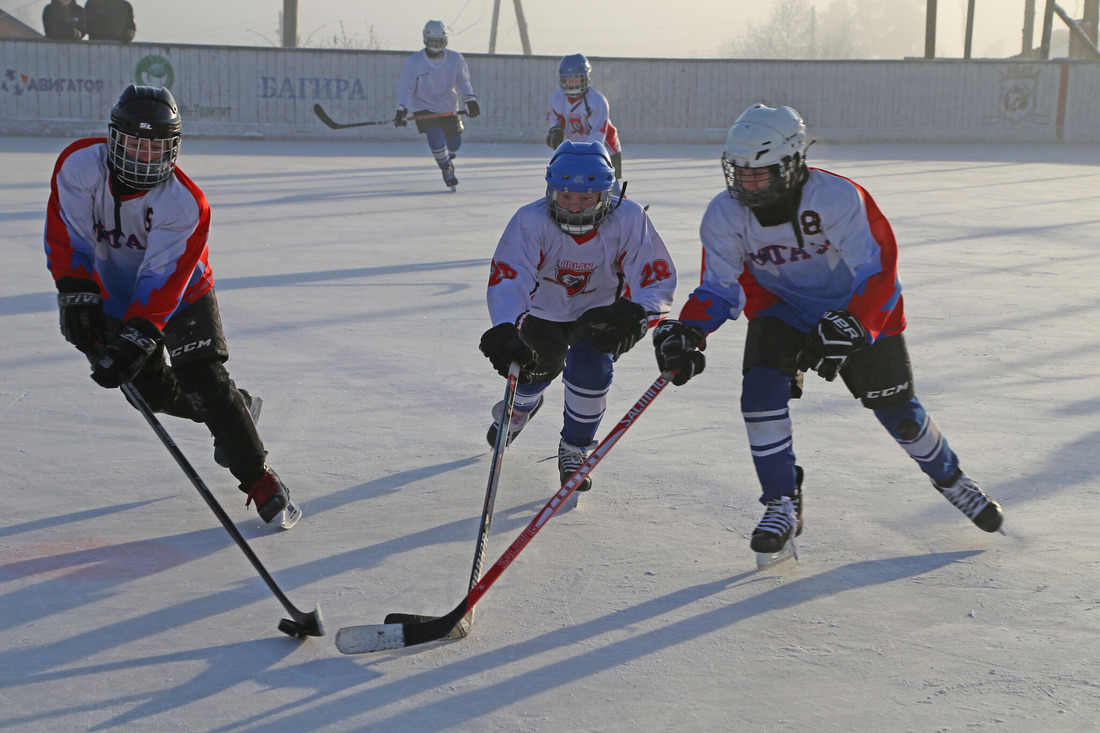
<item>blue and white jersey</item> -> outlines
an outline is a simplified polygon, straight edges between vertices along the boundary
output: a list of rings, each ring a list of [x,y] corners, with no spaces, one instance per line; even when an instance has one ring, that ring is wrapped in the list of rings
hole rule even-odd
[[[897,272],[897,246],[891,227],[869,194],[855,182],[820,169],[810,169],[793,221],[774,226],[762,226],[750,209],[723,192],[711,199],[699,228],[705,256],[702,282],[682,310],[680,319],[708,333],[744,312],[750,319],[762,313],[778,316],[800,329],[808,332],[827,310],[847,309],[860,321],[872,339],[901,332],[905,325],[901,288]],[[802,242],[795,234],[797,225]]]
[[[544,197],[520,208],[508,223],[494,254],[487,292],[488,310],[494,326],[503,323],[519,324],[528,312],[545,320],[564,323],[574,321],[591,308],[610,305],[621,295],[644,307],[649,315],[651,326],[668,315],[676,285],[676,272],[671,256],[645,211],[638,203],[626,198],[595,230],[579,236],[567,235],[548,215]]]

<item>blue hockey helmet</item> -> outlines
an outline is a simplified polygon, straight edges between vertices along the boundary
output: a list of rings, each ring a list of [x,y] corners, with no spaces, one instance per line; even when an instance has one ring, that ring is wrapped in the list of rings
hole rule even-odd
[[[546,175],[547,187],[546,197],[548,214],[569,235],[582,235],[598,227],[611,212],[610,198],[615,182],[615,172],[606,147],[601,142],[580,142],[564,141],[555,151],[547,167]]]
[[[591,65],[583,54],[578,54],[564,56],[559,65],[559,81],[561,89],[569,96],[576,97],[585,93],[589,88],[591,73]]]

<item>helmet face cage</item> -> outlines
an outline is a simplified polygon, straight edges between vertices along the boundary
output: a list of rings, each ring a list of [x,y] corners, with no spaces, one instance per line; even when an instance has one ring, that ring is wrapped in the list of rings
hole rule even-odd
[[[587,233],[598,227],[611,212],[610,197],[615,181],[614,170],[603,144],[597,142],[577,143],[566,141],[558,147],[547,168],[546,178],[547,184],[546,198],[548,215],[565,233],[576,236]],[[594,199],[582,209],[576,210],[575,204],[563,202],[561,194],[595,194]]]
[[[800,154],[785,158],[779,163],[761,167],[748,166],[733,160],[727,153],[723,153],[722,164],[730,196],[745,205],[751,207],[762,206],[779,200],[802,185],[805,179],[806,169]]]
[[[447,46],[448,42],[448,38],[445,25],[440,21],[434,20],[428,22],[425,26],[423,32],[423,40],[427,53],[431,56],[437,56],[441,54]]]
[[[123,92],[111,112],[108,140],[108,163],[112,172],[121,183],[136,190],[148,190],[169,178],[174,171],[181,143],[181,117],[174,99],[168,89],[130,84]]]
[[[808,146],[804,122],[798,112],[789,107],[771,108],[761,104],[755,104],[746,109],[730,129],[722,159],[726,182],[731,197],[750,207],[763,206],[780,200],[803,185],[808,172],[805,163],[805,152]]]
[[[559,83],[561,88],[568,96],[575,97],[582,95],[588,90],[590,84],[591,66],[583,54],[574,54],[563,58],[559,66]]]
[[[130,135],[111,125],[109,129],[109,161],[112,171],[123,184],[138,190],[148,190],[169,178],[174,171],[181,143],[181,134],[165,138],[142,137]]]

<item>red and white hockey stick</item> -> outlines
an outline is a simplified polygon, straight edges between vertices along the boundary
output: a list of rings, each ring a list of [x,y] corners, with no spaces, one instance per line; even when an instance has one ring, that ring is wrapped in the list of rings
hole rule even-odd
[[[356,654],[398,649],[420,644],[456,637],[451,634],[498,578],[563,504],[581,483],[670,381],[671,374],[667,372],[661,374],[597,447],[505,551],[479,582],[471,588],[465,598],[449,613],[441,617],[420,621],[342,627],[336,634],[336,645],[339,651],[346,654]],[[501,432],[506,432],[503,422]]]

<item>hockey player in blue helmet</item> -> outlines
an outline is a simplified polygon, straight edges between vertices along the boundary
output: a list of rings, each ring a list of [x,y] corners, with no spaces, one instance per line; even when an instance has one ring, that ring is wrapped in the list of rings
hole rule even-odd
[[[839,375],[850,393],[867,408],[928,477],[934,487],[980,529],[991,533],[1002,527],[1003,511],[961,468],[959,459],[917,396],[904,334],[906,322],[897,265],[898,247],[890,225],[867,191],[847,178],[805,165],[810,142],[802,116],[794,109],[753,104],[731,126],[722,157],[727,187],[710,201],[699,227],[706,265],[702,283],[691,295],[677,320],[666,320],[653,332],[658,368],[675,372],[672,382],[680,386],[702,371],[705,363],[701,348],[707,335],[744,312],[748,321],[742,369],[741,406],[765,511],[749,542],[763,567],[793,555],[793,540],[802,530],[802,468],[796,465],[789,400],[802,394],[804,373],[813,371],[830,383]]]
[[[419,133],[426,135],[431,153],[442,173],[445,184],[454,192],[458,183],[453,161],[462,144],[463,123],[457,113],[461,108],[470,119],[480,116],[480,108],[473,91],[467,65],[461,54],[447,48],[448,38],[446,27],[440,20],[430,20],[423,29],[424,49],[405,60],[398,87],[398,102],[393,122],[396,127],[406,127],[410,108]]]
[[[559,65],[559,87],[551,94],[547,119],[551,126],[546,139],[548,146],[556,150],[563,141],[584,142],[601,142],[607,148],[617,181],[622,178],[621,147],[617,131],[610,119],[608,102],[605,96],[591,86],[591,65],[584,55],[579,53],[564,56]]]
[[[545,389],[561,374],[565,389],[563,422],[558,449],[559,480],[563,484],[586,459],[602,419],[613,374],[613,363],[669,312],[676,284],[675,267],[667,249],[640,204],[614,195],[615,175],[608,152],[601,142],[564,142],[556,149],[546,169],[546,194],[519,208],[500,237],[493,259],[486,293],[492,327],[483,334],[479,347],[499,374],[506,376],[513,361],[522,367],[507,441],[512,442],[543,403]],[[487,440],[494,446],[503,413],[503,401],[495,406]],[[577,490],[589,490],[592,481],[587,477]]]

